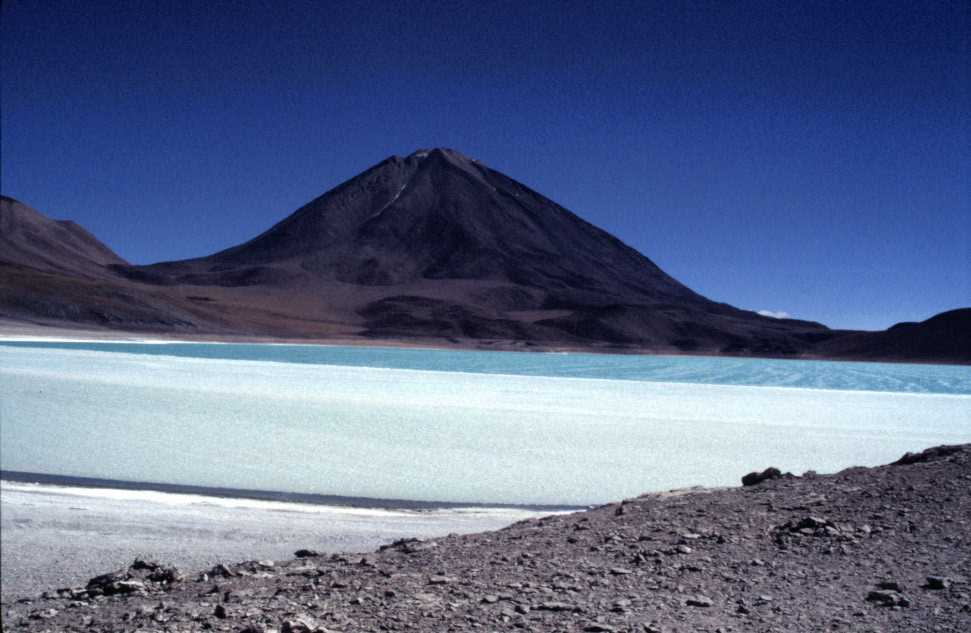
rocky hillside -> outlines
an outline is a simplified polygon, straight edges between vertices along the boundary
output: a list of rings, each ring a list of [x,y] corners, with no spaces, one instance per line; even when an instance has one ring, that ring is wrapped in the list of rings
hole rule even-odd
[[[878,469],[854,468],[827,477],[808,473],[798,477],[771,470],[746,479],[749,485],[733,489],[685,491],[648,495],[584,512],[526,521],[497,532],[420,541],[400,541],[369,555],[322,555],[310,550],[298,551],[294,560],[229,563],[204,571],[181,572],[146,560],[91,580],[86,587],[66,588],[38,598],[3,605],[3,631],[207,630],[244,632],[371,631],[497,631],[672,632],[969,631],[971,623],[971,445],[932,448]]]

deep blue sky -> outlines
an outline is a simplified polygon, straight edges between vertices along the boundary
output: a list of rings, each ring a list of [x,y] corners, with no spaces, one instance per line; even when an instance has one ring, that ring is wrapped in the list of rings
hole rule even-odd
[[[512,176],[620,237],[698,292],[742,307],[778,311],[840,327],[879,328],[971,303],[971,4],[964,2],[674,2],[590,3],[457,2],[453,3],[275,2],[128,2],[3,0],[2,10],[2,190],[47,214],[80,222],[124,257],[138,264],[206,254],[250,238],[309,200],[385,157],[428,146],[450,146]]]

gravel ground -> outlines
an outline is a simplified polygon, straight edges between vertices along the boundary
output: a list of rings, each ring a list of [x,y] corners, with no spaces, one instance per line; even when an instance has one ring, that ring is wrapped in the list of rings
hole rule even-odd
[[[855,468],[830,476],[781,477],[734,489],[645,496],[587,511],[522,521],[499,531],[426,540],[406,540],[369,555],[305,555],[285,561],[252,561],[184,574],[152,563],[138,563],[75,588],[33,600],[3,603],[4,631],[280,631],[574,631],[595,632],[868,631],[970,631],[971,619],[971,445],[930,449],[896,464],[871,469]]]

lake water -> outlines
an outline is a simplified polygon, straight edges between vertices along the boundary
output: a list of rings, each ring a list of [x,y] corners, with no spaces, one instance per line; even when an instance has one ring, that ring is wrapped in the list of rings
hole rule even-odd
[[[744,472],[773,465],[795,472],[887,463],[905,452],[937,444],[971,441],[971,367],[949,366],[683,357],[544,354],[280,345],[5,342],[0,345],[0,469],[125,480],[361,497],[460,502],[532,504],[589,504],[688,485],[735,485]]]

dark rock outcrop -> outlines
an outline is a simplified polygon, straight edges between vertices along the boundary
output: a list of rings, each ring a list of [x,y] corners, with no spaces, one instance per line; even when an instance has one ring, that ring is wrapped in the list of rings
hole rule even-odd
[[[779,478],[783,476],[782,472],[778,468],[770,467],[760,472],[755,471],[747,474],[742,477],[741,482],[743,486],[751,486],[759,484],[765,481]]]

